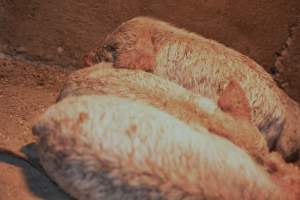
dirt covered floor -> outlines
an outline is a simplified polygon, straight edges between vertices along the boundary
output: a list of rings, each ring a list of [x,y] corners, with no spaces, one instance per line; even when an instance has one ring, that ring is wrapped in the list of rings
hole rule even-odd
[[[37,62],[33,63],[20,60],[13,59],[0,53],[0,138],[0,200],[12,200],[55,199],[68,199],[68,197],[46,177],[36,161],[35,151],[33,143],[35,139],[31,132],[31,126],[35,119],[40,114],[50,105],[54,102],[58,92],[62,85],[65,77],[68,72],[65,69],[54,66],[47,66]],[[19,158],[13,156],[3,149],[12,151],[25,157],[29,154],[29,159],[32,163],[31,164]]]

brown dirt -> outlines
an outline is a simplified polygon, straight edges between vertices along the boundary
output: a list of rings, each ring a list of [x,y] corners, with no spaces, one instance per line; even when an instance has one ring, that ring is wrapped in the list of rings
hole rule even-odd
[[[47,199],[65,199],[69,198],[48,179],[35,161],[36,157],[31,147],[30,143],[35,142],[35,139],[31,132],[31,127],[36,117],[40,114],[50,105],[54,102],[58,92],[62,85],[67,72],[62,68],[14,60],[0,54],[2,58],[0,58],[0,142],[0,200]],[[33,166],[21,159],[13,156],[2,150],[8,149],[25,157],[27,153],[31,162],[36,164]]]

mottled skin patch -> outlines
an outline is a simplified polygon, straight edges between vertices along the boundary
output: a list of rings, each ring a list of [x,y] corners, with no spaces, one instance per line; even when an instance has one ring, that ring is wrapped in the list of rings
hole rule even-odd
[[[258,129],[263,132],[268,132],[272,133],[265,136],[267,137],[266,139],[268,142],[268,146],[270,150],[275,150],[276,148],[276,144],[277,144],[284,127],[284,123],[285,124],[283,120],[279,118],[274,118],[276,119],[269,117],[271,118],[267,118],[266,121],[258,126]],[[288,160],[288,157],[285,158]]]
[[[131,137],[135,135],[133,134],[136,134],[137,130],[137,126],[134,124],[133,124],[127,129],[126,133]]]

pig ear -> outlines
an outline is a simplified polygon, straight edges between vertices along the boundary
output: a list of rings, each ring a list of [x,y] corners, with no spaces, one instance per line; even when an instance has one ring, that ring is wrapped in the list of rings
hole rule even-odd
[[[84,67],[88,67],[98,63],[102,61],[97,57],[97,53],[99,50],[100,49],[96,48],[94,49],[93,49],[85,55],[83,57],[83,61]]]
[[[148,34],[143,34],[143,35],[137,38],[135,43],[133,44],[135,45],[126,46],[126,45],[118,50],[117,50],[115,63],[115,67],[117,67],[139,69],[146,71],[153,71],[155,67],[155,56],[153,44],[151,38]]]
[[[238,82],[232,80],[221,93],[218,102],[219,107],[220,107],[223,111],[228,113],[235,117],[242,118],[251,121],[251,115],[248,100],[244,91]]]

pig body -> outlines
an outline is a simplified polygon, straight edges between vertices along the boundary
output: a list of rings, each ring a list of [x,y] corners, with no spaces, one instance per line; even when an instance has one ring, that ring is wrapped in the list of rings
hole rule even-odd
[[[170,24],[157,20],[145,17],[137,17],[122,24],[115,31],[108,35],[102,48],[96,49],[86,57],[87,64],[95,63],[101,60],[106,60],[114,62],[115,67],[145,70],[178,83],[187,89],[195,93],[211,98],[216,102],[230,81],[234,81],[240,84],[241,88],[245,91],[250,107],[252,121],[264,135],[268,143],[270,149],[277,148],[285,157],[288,160],[290,156],[299,151],[300,145],[300,130],[299,126],[300,110],[298,105],[285,94],[282,90],[278,88],[272,78],[263,68],[250,58],[239,53],[217,42],[172,26]]]
[[[47,110],[33,128],[33,132],[39,136],[38,149],[41,162],[47,173],[66,191],[74,197],[78,199],[116,200],[123,199],[137,200],[142,199],[192,200],[205,199],[243,199],[247,200],[254,199],[298,199],[293,194],[282,187],[279,179],[274,179],[263,168],[256,164],[248,154],[227,140],[211,133],[204,127],[196,131],[177,119],[151,106],[126,99],[110,96],[82,96],[66,98]]]
[[[201,130],[203,126],[215,134],[219,135],[228,139],[237,145],[244,149],[256,159],[262,161],[268,156],[268,148],[265,139],[255,127],[251,124],[247,118],[243,118],[239,113],[233,116],[224,112],[210,99],[194,94],[180,86],[172,82],[146,72],[140,71],[113,68],[111,63],[102,63],[97,65],[79,70],[70,75],[58,99],[59,100],[72,96],[89,95],[110,95],[127,98],[154,106],[172,115],[186,123],[196,130]],[[231,101],[235,101],[230,97],[224,96],[222,105],[230,105],[226,100]],[[235,91],[239,91],[238,87],[234,87]],[[236,110],[240,112],[241,108],[237,108],[233,110]],[[240,96],[244,95],[240,92]]]

